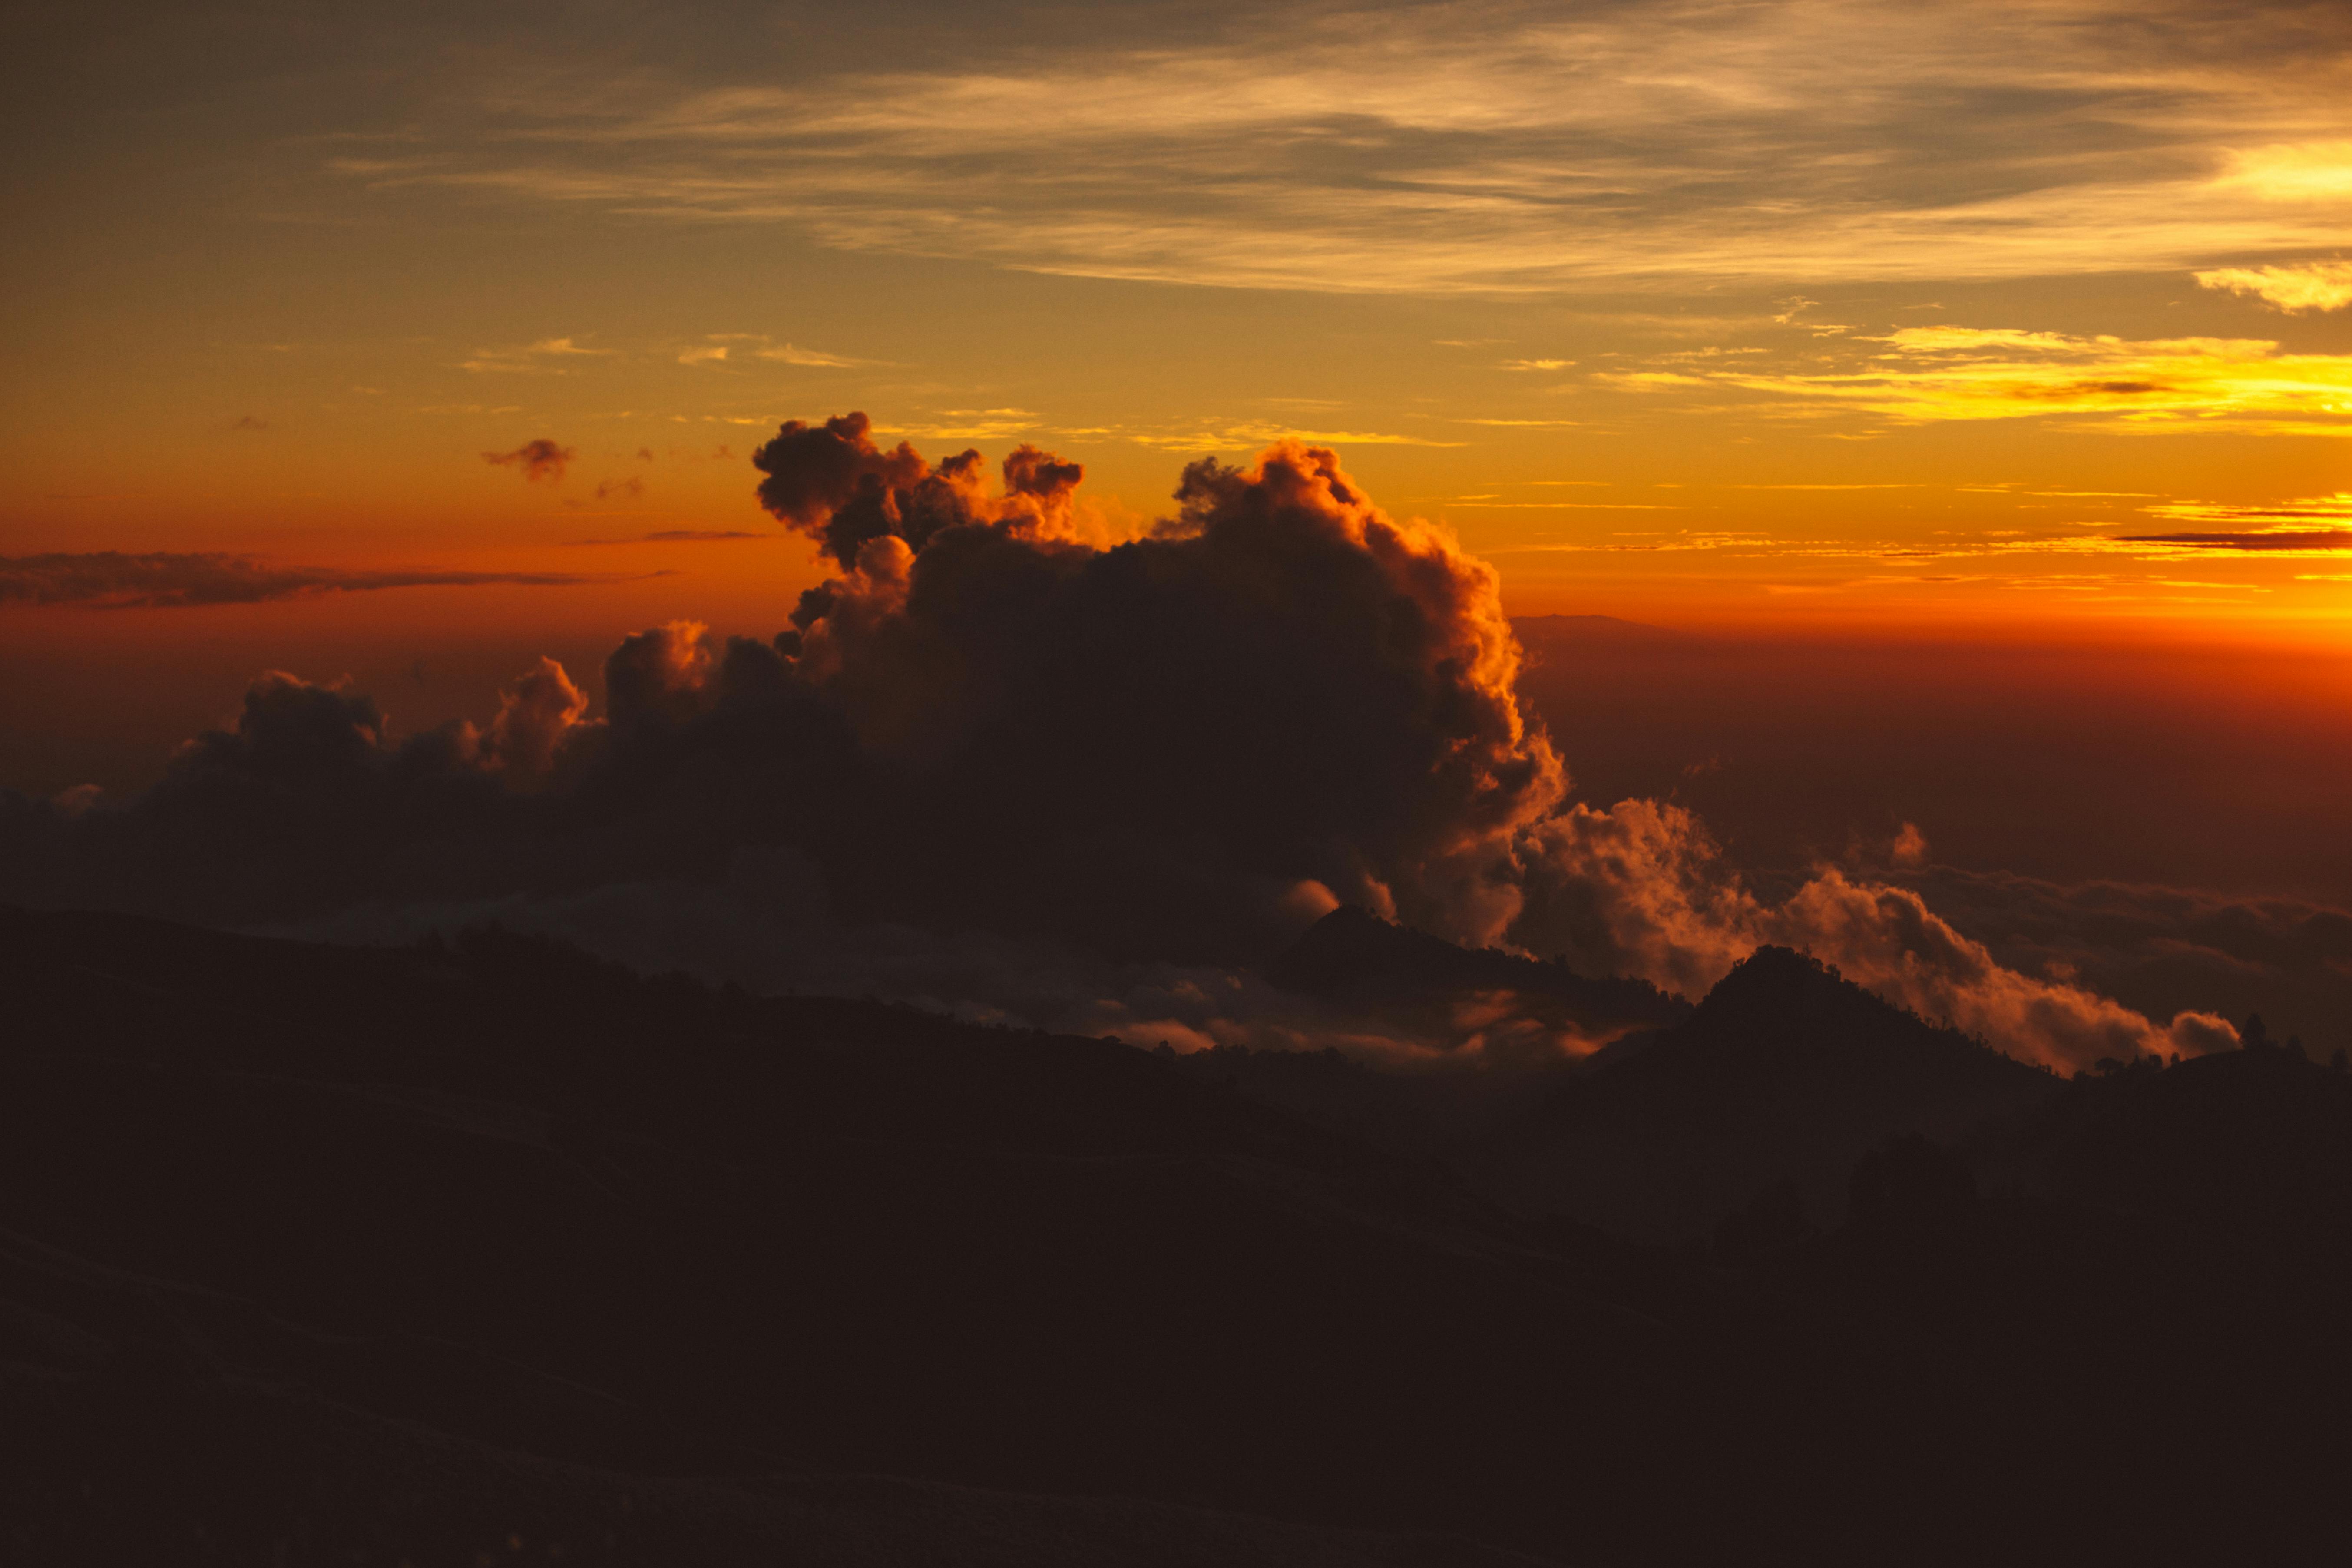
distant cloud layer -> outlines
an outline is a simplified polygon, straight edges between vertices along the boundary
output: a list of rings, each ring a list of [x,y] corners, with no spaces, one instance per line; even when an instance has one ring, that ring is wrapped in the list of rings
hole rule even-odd
[[[1074,26],[1049,49],[1012,48],[978,28],[962,47],[780,78],[747,37],[740,64],[615,76],[593,64],[497,74],[472,110],[452,110],[422,137],[336,166],[385,192],[433,185],[690,222],[791,223],[837,247],[973,258],[1054,273],[1331,290],[1519,290],[1594,280],[1948,279],[2177,269],[2341,245],[2343,193],[2352,186],[2352,21],[2341,7],[2156,0],[1993,0],[1972,5],[1828,0],[1728,7],[1674,0],[1619,7],[1275,5],[1244,21],[1183,12],[1181,27],[1141,15]]]
[[[254,683],[236,728],[197,737],[152,791],[120,805],[0,796],[0,896],[120,903],[221,921],[348,921],[354,908],[508,909],[516,899],[629,926],[616,945],[641,942],[646,928],[773,929],[775,940],[894,951],[899,982],[955,1001],[1002,993],[1008,974],[1054,973],[1055,1016],[1141,1037],[1301,1039],[1234,966],[1263,963],[1343,900],[1469,944],[1502,943],[1696,994],[1761,942],[1805,946],[1901,1002],[2053,1065],[2226,1043],[2229,1026],[2189,1011],[2163,1025],[2073,982],[2016,972],[1934,914],[1915,890],[1833,870],[1774,900],[1727,868],[1703,822],[1669,802],[1576,803],[1555,741],[1518,706],[1519,643],[1502,610],[1497,574],[1436,527],[1384,512],[1327,448],[1285,441],[1243,468],[1203,458],[1182,470],[1176,513],[1141,538],[1105,550],[1080,537],[1079,466],[1024,444],[991,469],[975,450],[930,460],[856,414],[786,425],[757,453],[761,503],[835,567],[772,640],[715,639],[684,620],[627,637],[605,661],[603,718],[560,664],[545,659],[507,691],[495,716],[399,739],[370,698],[272,672]],[[1597,1041],[1537,1032],[1535,1047],[1579,1052]]]
[[[489,584],[569,585],[605,579],[572,574],[478,572],[429,569],[367,571],[275,565],[252,557],[226,553],[98,552],[0,558],[0,605],[79,605],[97,607],[173,607],[255,603],[325,594],[418,586],[459,586]]]

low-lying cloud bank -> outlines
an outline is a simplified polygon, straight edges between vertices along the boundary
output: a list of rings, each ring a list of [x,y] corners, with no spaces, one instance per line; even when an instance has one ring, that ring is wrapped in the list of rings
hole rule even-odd
[[[251,557],[227,553],[95,552],[0,558],[0,605],[76,605],[98,608],[174,608],[264,602],[339,592],[359,592],[413,586],[458,586],[497,584],[558,586],[611,580],[604,576],[558,573],[475,572],[429,569],[362,570],[275,565]]]
[[[713,638],[686,621],[628,637],[606,661],[604,718],[551,659],[516,683],[491,719],[395,740],[373,700],[275,673],[255,683],[235,729],[197,737],[153,790],[121,805],[0,795],[0,896],[149,909],[196,919],[389,933],[490,909],[643,958],[681,946],[668,921],[709,954],[728,949],[714,906],[757,911],[761,950],[724,969],[753,980],[869,988],[1145,1039],[1316,1043],[1330,1026],[1245,977],[1342,900],[1465,943],[1508,946],[1697,994],[1760,942],[1803,946],[1893,998],[2052,1066],[2227,1044],[2228,1025],[2192,1012],[2162,1025],[2074,984],[2006,968],[1902,888],[1829,870],[1770,904],[1727,869],[1696,818],[1656,801],[1579,805],[1552,737],[1523,717],[1514,689],[1521,658],[1491,569],[1429,523],[1391,518],[1320,447],[1283,442],[1244,470],[1204,460],[1184,469],[1172,518],[1115,549],[1083,543],[1073,520],[1080,468],[1023,446],[989,476],[975,450],[930,464],[906,444],[883,450],[859,415],[785,427],[757,454],[761,504],[838,566],[772,641]]]

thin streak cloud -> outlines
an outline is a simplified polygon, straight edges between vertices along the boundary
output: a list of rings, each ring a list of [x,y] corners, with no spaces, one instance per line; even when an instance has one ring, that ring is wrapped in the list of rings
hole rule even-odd
[[[723,530],[665,530],[623,538],[586,539],[565,542],[568,547],[589,547],[653,543],[700,543],[775,539],[777,535],[749,531]]]
[[[1656,391],[1689,386],[1728,387],[1860,409],[1912,423],[2063,416],[2095,418],[2115,428],[2169,431],[2227,430],[2274,434],[2352,436],[2352,355],[2284,353],[2274,341],[2198,338],[2137,342],[2036,331],[1937,325],[1899,331],[1874,342],[1886,349],[1833,371],[1776,374],[1724,370],[1693,376],[1678,373],[1626,373],[1619,384]]]
[[[558,573],[479,572],[439,569],[361,570],[274,565],[252,557],[227,553],[99,552],[0,557],[0,605],[73,605],[95,608],[181,608],[291,599],[333,593],[375,591],[398,587],[506,585],[565,586],[618,580],[608,576]]]

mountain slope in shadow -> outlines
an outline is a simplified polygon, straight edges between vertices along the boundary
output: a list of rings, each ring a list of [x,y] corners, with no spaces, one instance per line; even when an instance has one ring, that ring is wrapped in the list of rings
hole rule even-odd
[[[200,1529],[224,1561],[332,1560],[443,1561],[454,1544],[563,1540],[572,1562],[770,1561],[782,1547],[839,1561],[1487,1563],[1514,1549],[1647,1557],[1684,1455],[1739,1447],[1732,1433],[1779,1397],[1748,1383],[1716,1289],[1676,1262],[1510,1220],[1434,1165],[1332,1133],[1115,1043],[985,1029],[868,1002],[749,996],[634,975],[547,942],[479,932],[446,950],[352,950],[244,938],[117,917],[0,911],[0,1382],[6,1520],[32,1561],[174,1560]],[[1675,1538],[1719,1542],[1780,1506],[1764,1480],[1675,1513]],[[992,1556],[964,1544],[965,1521],[985,1514],[1014,1542]]]
[[[1566,1083],[1538,1113],[1437,1156],[1332,1131],[1181,1061],[1106,1042],[990,1029],[856,1000],[752,997],[627,973],[553,944],[489,933],[404,952],[319,948],[101,916],[0,914],[0,1554],[11,1563],[492,1562],[940,1564],[1387,1564],[2282,1561],[2341,1510],[2334,1473],[2352,1392],[2352,1079],[2274,1050],[2058,1083],[1885,1005],[1795,953],[1763,952],[1649,1048]],[[1845,1178],[1845,1221],[1746,1209],[1716,1247],[1649,1247],[1482,1201],[1458,1172],[1565,1148],[1630,1212],[1672,1158],[1713,1173],[1673,1195],[1705,1219],[1871,1135]]]
[[[1843,1217],[1848,1173],[1864,1153],[1892,1138],[1916,1132],[1943,1144],[2016,1127],[2057,1092],[2058,1080],[1950,1029],[1927,1025],[1802,953],[1767,945],[1736,966],[1689,1016],[1633,1052],[1561,1087],[1546,1103],[1464,1157],[1482,1186],[1526,1207],[1550,1208],[1618,1233],[1663,1240],[1695,1240],[1779,1184],[1792,1184],[1799,1205],[1824,1224]]]

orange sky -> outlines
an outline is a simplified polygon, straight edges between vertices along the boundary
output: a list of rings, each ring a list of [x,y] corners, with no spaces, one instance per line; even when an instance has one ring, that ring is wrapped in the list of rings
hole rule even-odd
[[[686,615],[730,629],[770,630],[821,568],[753,505],[748,452],[781,421],[859,409],[929,454],[1033,441],[1086,463],[1098,539],[1127,537],[1161,512],[1181,463],[1299,434],[1331,444],[1390,510],[1442,520],[1500,570],[1515,613],[1604,613],[1692,628],[2344,644],[2352,588],[2352,20],[2333,11],[2059,2],[1930,7],[1843,0],[1744,8],[1150,7],[1056,17],[897,5],[850,16],[719,4],[675,13],[433,13],[321,27],[299,6],[203,14],[158,6],[35,28],[33,87],[13,108],[0,555],[211,552],[326,573],[527,574],[562,584],[405,585],[201,609],[95,609],[0,598],[0,658],[50,670],[69,707],[138,706],[137,661],[168,657],[235,691],[234,666],[483,668],[509,649],[596,651],[630,628]],[[573,452],[559,477],[484,460],[541,438]],[[6,722],[21,750],[44,700],[19,693]]]

